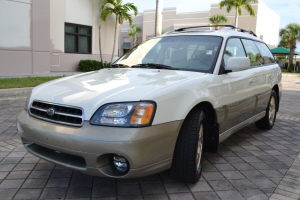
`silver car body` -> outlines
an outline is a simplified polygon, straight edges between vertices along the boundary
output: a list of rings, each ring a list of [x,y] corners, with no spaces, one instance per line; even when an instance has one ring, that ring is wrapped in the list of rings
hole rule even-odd
[[[281,99],[281,71],[277,63],[255,68],[224,74],[219,74],[225,47],[228,38],[233,37],[247,38],[256,41],[262,41],[257,38],[248,34],[230,30],[207,32],[191,32],[181,33],[176,35],[215,35],[223,38],[221,46],[215,65],[213,73],[160,69],[120,68],[110,68],[55,80],[35,87],[28,98],[26,108],[20,112],[17,118],[17,126],[23,142],[27,150],[37,156],[54,163],[69,167],[87,174],[120,178],[129,178],[150,175],[167,169],[171,167],[175,145],[182,123],[190,111],[197,105],[204,102],[211,105],[214,111],[215,120],[219,127],[218,132],[218,141],[222,142],[236,131],[264,117],[272,89],[276,89],[278,93],[278,98]],[[97,126],[90,124],[90,120],[94,113],[103,105],[114,102],[136,102],[138,101],[152,101],[156,103],[156,111],[151,126],[135,128],[125,127]],[[46,119],[40,118],[29,112],[34,101],[49,104],[81,109],[82,123],[72,126],[64,124],[54,123]],[[124,156],[128,160],[130,168],[127,174],[118,174],[111,169],[110,156],[115,154]],[[171,35],[163,35],[162,37],[168,37]]]

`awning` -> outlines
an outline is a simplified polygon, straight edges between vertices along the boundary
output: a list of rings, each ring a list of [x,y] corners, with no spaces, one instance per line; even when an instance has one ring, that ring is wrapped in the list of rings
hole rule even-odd
[[[130,49],[131,47],[131,42],[124,42],[121,47],[123,49]]]
[[[276,47],[278,48],[271,49],[271,52],[274,54],[283,54],[288,55],[290,52],[290,50],[283,47]],[[299,55],[299,54],[294,52],[294,55]]]

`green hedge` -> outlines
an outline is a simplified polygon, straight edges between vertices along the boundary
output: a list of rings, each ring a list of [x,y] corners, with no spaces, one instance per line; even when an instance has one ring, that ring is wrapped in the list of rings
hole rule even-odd
[[[98,70],[102,68],[101,66],[102,66],[101,62],[96,60],[80,60],[79,64],[78,71],[82,72],[86,72]],[[110,63],[104,62],[103,65],[104,68],[108,68],[110,65]]]

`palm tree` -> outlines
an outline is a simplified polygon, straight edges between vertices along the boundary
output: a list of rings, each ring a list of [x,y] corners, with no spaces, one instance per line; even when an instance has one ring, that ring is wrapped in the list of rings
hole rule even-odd
[[[133,37],[133,46],[135,47],[137,43],[137,37],[139,33],[140,31],[141,33],[141,28],[135,25],[132,25],[130,30],[129,28],[128,30],[128,34],[130,38]]]
[[[299,43],[300,39],[300,25],[295,23],[291,23],[287,25],[285,29],[281,29],[279,33],[283,40],[288,42],[289,44],[290,49],[289,58],[289,62],[288,71],[290,72],[292,71],[292,67],[291,67],[293,62],[293,58],[296,47],[296,42],[298,41]]]
[[[255,12],[253,7],[252,7],[250,3],[258,3],[258,0],[222,0],[219,4],[219,8],[221,9],[225,6],[227,6],[227,12],[229,13],[231,11],[232,7],[235,7],[236,10],[235,23],[236,28],[238,25],[238,15],[241,15],[242,13],[242,9],[243,7],[248,11],[251,16],[255,16]]]
[[[213,16],[209,18],[209,20],[212,24],[219,25],[221,23],[226,22],[228,21],[226,17],[224,15],[218,14],[217,14],[213,15]],[[215,29],[216,30],[220,29],[216,26]]]
[[[116,39],[117,29],[117,25],[119,24],[123,24],[124,20],[128,20],[130,25],[132,25],[132,17],[130,13],[129,15],[129,11],[134,11],[134,15],[136,16],[138,12],[137,8],[133,3],[129,3],[123,4],[122,0],[103,0],[101,17],[103,21],[106,21],[108,15],[113,14],[115,14],[116,19],[115,26],[114,40],[113,49],[111,60],[112,61],[114,55],[115,49]]]
[[[286,34],[282,36],[281,35],[281,39],[279,45],[279,46],[284,47],[288,49],[290,49],[290,44],[289,39]]]

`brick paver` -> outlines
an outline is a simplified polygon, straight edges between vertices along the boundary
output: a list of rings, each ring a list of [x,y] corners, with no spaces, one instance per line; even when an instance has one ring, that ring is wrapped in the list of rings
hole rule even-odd
[[[194,184],[179,183],[171,179],[167,171],[147,177],[136,179],[114,179],[88,176],[72,170],[47,162],[32,155],[26,151],[22,145],[17,132],[15,119],[18,112],[24,108],[25,98],[17,98],[0,100],[0,199],[100,199],[104,200],[123,199],[133,200],[138,199],[149,199],[162,200],[167,199],[182,200],[197,199],[216,200],[220,199],[225,200],[255,199],[259,200],[270,199],[278,200],[287,199],[298,199],[300,192],[300,111],[298,107],[300,103],[300,76],[283,76],[284,91],[276,123],[273,129],[266,131],[257,129],[253,124],[236,133],[220,145],[218,153],[205,153],[203,174],[198,183]]]

